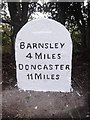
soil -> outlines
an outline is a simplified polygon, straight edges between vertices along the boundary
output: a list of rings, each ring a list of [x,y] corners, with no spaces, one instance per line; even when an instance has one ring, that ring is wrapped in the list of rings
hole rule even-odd
[[[16,77],[15,73],[16,69],[14,60],[11,58],[9,54],[5,55],[3,55],[3,62],[2,67],[3,65],[2,77],[3,75],[2,84],[3,82],[2,91],[2,119],[4,120],[6,117],[6,120],[11,119],[11,120],[15,119],[16,120],[21,118],[25,119],[24,118],[30,119],[31,118],[72,118],[70,119],[79,118],[79,119],[86,118],[90,118],[89,108],[88,103],[88,95],[89,91],[88,86],[88,70],[89,62],[85,59],[84,59],[80,56],[74,56],[73,59],[72,81],[72,85],[73,91],[69,92],[71,93],[53,92],[44,92],[26,91],[22,91],[19,89],[18,89],[16,80],[15,75]]]

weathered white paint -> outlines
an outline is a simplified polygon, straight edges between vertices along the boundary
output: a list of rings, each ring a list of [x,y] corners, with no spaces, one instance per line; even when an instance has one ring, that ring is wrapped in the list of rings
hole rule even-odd
[[[44,18],[46,19],[39,19],[33,20],[24,25],[17,35],[15,45],[15,55],[17,70],[16,68],[17,78],[17,83],[19,88],[25,90],[44,91],[55,91],[60,92],[58,91],[65,92],[70,92],[71,86],[71,81],[72,57],[72,41],[70,35],[70,34],[66,28],[61,24],[53,20]],[[23,69],[24,70],[19,70],[19,64],[27,65],[31,66],[32,65],[40,65],[44,66],[45,65],[49,66],[50,64],[54,66],[52,70],[30,70],[32,69],[27,70]],[[51,76],[52,74],[52,78],[53,78],[53,73],[56,77],[57,74],[61,76],[59,78],[57,81],[55,76],[54,79],[49,79],[48,78],[42,79],[37,79],[33,78],[33,79],[34,80],[28,79],[27,74],[31,74],[35,75],[35,73],[47,75]],[[48,45],[49,46],[51,42],[51,46],[53,47],[53,49],[49,48],[37,48],[31,49],[30,46],[27,50],[26,48],[28,43],[32,46],[33,43],[42,43],[45,45],[46,42]],[[49,54],[51,57],[51,54],[56,54],[52,56],[56,56],[56,59],[35,59],[35,53]],[[64,70],[56,69],[55,65],[69,65],[70,69],[71,70]],[[25,48],[20,50],[20,46],[21,42],[24,42],[25,46]],[[33,58],[30,59],[25,56],[29,53],[31,53]],[[57,59],[57,54],[61,54],[61,58],[59,59]],[[21,46],[21,48],[23,48],[23,46]],[[42,67],[40,66],[39,66],[40,68]],[[64,46],[61,46],[62,45]]]

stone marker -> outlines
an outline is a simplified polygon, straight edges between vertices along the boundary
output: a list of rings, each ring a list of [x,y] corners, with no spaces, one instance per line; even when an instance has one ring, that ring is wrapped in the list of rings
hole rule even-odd
[[[70,92],[71,86],[71,72],[72,64],[71,66],[72,60],[72,41],[70,35],[70,34],[66,28],[61,24],[53,20],[44,18],[46,19],[39,19],[33,20],[24,25],[18,33],[16,38],[15,47],[15,53],[16,65],[17,83],[19,88],[25,90],[44,91]]]

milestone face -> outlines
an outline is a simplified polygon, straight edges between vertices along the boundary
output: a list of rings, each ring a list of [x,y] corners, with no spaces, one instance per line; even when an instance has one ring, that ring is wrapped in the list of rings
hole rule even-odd
[[[47,19],[38,19],[27,23],[19,32],[16,39],[15,48],[15,55],[17,70],[16,68],[17,76],[18,87],[25,90],[44,91],[53,91],[70,92],[71,86],[71,70],[72,50],[72,43],[69,32],[68,32],[64,26],[57,22],[53,20]]]

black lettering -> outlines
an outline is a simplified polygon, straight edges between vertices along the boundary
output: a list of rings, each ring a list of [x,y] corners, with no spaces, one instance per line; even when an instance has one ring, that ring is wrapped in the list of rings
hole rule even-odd
[[[37,54],[39,53],[35,53],[35,59],[42,59],[42,53]]]
[[[35,75],[35,79],[42,79],[42,74],[40,72],[39,76],[36,72]]]
[[[49,70],[48,69],[47,65],[44,65],[43,69],[45,70],[45,69]]]
[[[54,74],[52,74],[51,77],[52,80],[54,80]]]
[[[49,75],[47,75],[47,79],[50,79]]]
[[[43,66],[39,65],[36,67],[40,70],[43,68],[41,67]]]
[[[24,42],[20,42],[20,49],[24,49],[25,47],[25,43]]]
[[[64,65],[60,65],[60,70],[63,70]]]
[[[56,80],[58,80],[60,76],[59,75],[58,73],[56,76]]]
[[[25,65],[25,70],[29,70],[29,65]]]
[[[61,54],[57,54],[57,59],[61,59]]]
[[[55,56],[55,54],[52,54],[52,59],[56,59]]]
[[[31,65],[31,71],[32,69],[36,70],[36,65]]]
[[[48,46],[48,43],[45,43],[45,47],[47,50]]]
[[[43,75],[43,79],[45,79],[45,75]]]
[[[19,64],[19,70],[23,70],[23,64]]]
[[[27,50],[28,48],[32,49],[31,44],[29,42],[27,45]]]
[[[42,55],[44,56],[44,59],[46,59],[46,54]]]
[[[42,43],[43,44],[39,43],[38,44],[38,48],[44,48],[44,44]]]
[[[68,66],[67,64],[65,69],[68,70],[66,69],[70,70],[69,66],[70,68],[69,64]]]
[[[55,47],[57,50],[58,46],[58,43],[55,43]]]
[[[51,43],[50,44],[50,48],[53,49],[53,47]]]
[[[64,43],[60,43],[61,47],[62,49],[65,44],[66,43]]]
[[[33,43],[33,49],[36,48],[37,50],[37,43]]]
[[[49,54],[47,54],[47,59],[51,59]]]
[[[32,58],[33,58],[30,52],[26,57],[31,59]]]
[[[52,70],[53,69],[53,65],[50,64],[49,66],[49,70]]]
[[[31,73],[30,75],[31,79],[33,79],[33,75]]]
[[[55,66],[56,71],[59,65],[55,65]]]
[[[27,76],[28,79],[30,79],[29,73]]]
[[[33,75],[32,74],[28,74],[27,77],[27,79],[33,79]]]

